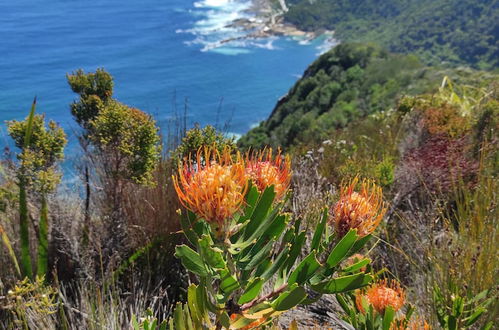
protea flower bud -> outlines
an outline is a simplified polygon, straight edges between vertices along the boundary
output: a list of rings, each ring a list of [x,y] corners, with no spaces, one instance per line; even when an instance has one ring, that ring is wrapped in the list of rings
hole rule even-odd
[[[340,198],[334,208],[334,216],[332,219],[336,231],[339,237],[343,237],[350,229],[357,229],[357,234],[362,237],[367,235],[373,232],[379,224],[386,212],[384,205],[382,192],[381,188],[376,185],[372,182],[368,180],[362,180],[359,193],[354,190],[359,180],[356,176],[348,186],[342,186],[340,193]]]
[[[182,205],[207,221],[218,226],[218,228],[224,228],[225,220],[233,215],[239,210],[243,203],[247,187],[247,180],[244,163],[238,153],[234,161],[231,156],[230,150],[226,149],[221,155],[216,149],[206,148],[198,151],[194,163],[192,159],[184,160],[183,166],[179,164],[178,176],[173,177],[174,186],[180,201]]]
[[[249,154],[247,155],[246,168],[246,173],[260,192],[264,191],[268,186],[273,185],[277,200],[283,197],[289,187],[291,179],[291,166],[289,156],[281,156],[280,150],[275,157],[273,157],[271,148],[269,148],[257,153]]]
[[[363,293],[359,292],[356,296],[356,303],[358,310],[365,314],[365,311],[362,303],[363,299],[379,313],[384,314],[386,308],[389,306],[395,311],[401,310],[405,302],[405,291],[401,288],[399,283],[395,281],[387,282],[387,280],[382,280],[373,284]]]

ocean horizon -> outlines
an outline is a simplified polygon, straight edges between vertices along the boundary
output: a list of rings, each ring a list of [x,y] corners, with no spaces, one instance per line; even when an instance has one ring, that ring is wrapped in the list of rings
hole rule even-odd
[[[227,25],[239,18],[251,18],[250,1],[222,0],[187,1],[175,0],[165,1],[153,0],[120,2],[113,0],[94,1],[91,6],[84,2],[57,0],[47,3],[35,0],[14,1],[0,3],[0,111],[1,130],[5,146],[10,143],[5,130],[5,120],[24,119],[27,114],[34,96],[38,98],[37,111],[61,124],[70,136],[69,155],[77,146],[72,133],[79,128],[69,112],[69,104],[77,98],[66,82],[66,74],[80,68],[90,72],[102,67],[113,75],[115,96],[118,100],[152,114],[162,128],[173,117],[175,107],[182,110],[187,103],[187,123],[190,128],[196,123],[222,126],[228,124],[227,132],[238,137],[269,115],[277,101],[288,91],[310,63],[323,51],[331,46],[324,37],[309,42],[292,37],[274,37],[262,39],[242,39],[221,45],[219,41],[245,35],[244,31]]]

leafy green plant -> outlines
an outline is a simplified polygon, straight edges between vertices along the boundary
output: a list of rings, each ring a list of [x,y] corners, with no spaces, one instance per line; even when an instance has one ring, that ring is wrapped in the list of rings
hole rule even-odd
[[[133,330],[165,330],[168,328],[168,324],[166,320],[162,321],[163,322],[158,322],[157,318],[154,317],[152,310],[148,309],[146,312],[146,316],[142,319],[138,320],[137,319],[135,315],[132,315],[132,317],[131,321]]]
[[[325,209],[314,233],[308,253],[301,261],[299,257],[305,247],[306,233],[301,227],[300,220],[292,222],[290,214],[282,211],[287,198],[279,199],[275,189],[287,179],[280,174],[286,173],[289,164],[275,159],[250,158],[245,162],[238,158],[234,159],[226,151],[222,154],[204,149],[203,165],[195,160],[184,165],[175,181],[177,192],[181,201],[189,210],[181,214],[181,224],[188,243],[177,246],[175,253],[187,270],[197,277],[199,283],[189,286],[187,303],[177,305],[169,322],[170,329],[201,329],[216,328],[246,329],[270,325],[276,317],[300,304],[311,304],[324,294],[335,294],[352,291],[367,285],[374,279],[360,269],[370,262],[366,258],[344,269],[342,262],[362,248],[368,241],[384,213],[380,189],[363,181],[360,192],[355,192],[357,180],[342,190],[342,197],[335,207],[333,219],[329,215],[329,211]],[[266,170],[254,171],[255,166],[259,166]],[[199,150],[197,160],[202,157]]]
[[[117,181],[128,180],[142,184],[152,184],[152,173],[157,164],[160,153],[160,140],[156,123],[149,115],[137,109],[129,107],[115,100],[109,100],[105,106],[99,107],[99,114],[89,122],[92,128],[90,132],[89,139],[93,144],[106,158],[103,165],[106,175],[110,178]]]
[[[34,327],[47,328],[54,324],[52,317],[58,310],[57,291],[46,284],[44,278],[36,276],[35,280],[26,279],[17,282],[11,290],[9,290],[5,298],[5,302],[2,308],[10,312],[13,321],[12,328],[21,329],[30,329]]]
[[[219,132],[218,133],[214,126],[208,125],[202,129],[197,124],[195,127],[187,131],[180,144],[172,153],[173,162],[176,164],[180,161],[196,153],[201,148],[205,146],[215,147],[220,153],[226,148],[230,148],[235,149],[236,147],[234,139],[225,136]]]
[[[68,83],[73,91],[79,95],[79,100],[74,102],[71,106],[71,113],[83,130],[79,138],[80,144],[85,152],[84,167],[85,189],[86,187],[85,207],[84,242],[88,241],[91,213],[92,191],[90,183],[91,178],[95,178],[103,188],[103,194],[97,194],[96,202],[101,202],[101,209],[109,220],[107,230],[110,236],[105,242],[106,250],[115,253],[123,252],[127,236],[126,218],[124,214],[127,186],[133,186],[137,184],[144,186],[151,186],[155,184],[154,173],[160,160],[161,148],[161,140],[156,122],[151,116],[140,110],[121,103],[112,97],[114,84],[112,76],[103,69],[99,69],[95,72],[85,73],[82,69],[67,75]]]
[[[30,250],[28,212],[28,192],[31,188],[40,195],[41,203],[39,226],[37,269],[38,275],[45,276],[48,270],[48,211],[47,194],[54,191],[61,177],[57,170],[57,164],[63,157],[63,151],[67,141],[64,130],[51,120],[46,128],[44,115],[35,115],[36,101],[35,97],[28,117],[23,121],[8,121],[8,132],[14,140],[16,145],[21,151],[18,155],[19,163],[17,175],[19,190],[19,205],[22,275],[33,278]]]
[[[488,289],[474,296],[470,297],[461,296],[459,293],[459,289],[453,283],[449,283],[449,288],[446,290],[452,294],[446,297],[438,286],[433,287],[433,301],[438,322],[443,329],[453,330],[471,328],[487,310],[487,308],[492,302],[494,298],[492,297],[488,297]],[[480,329],[491,329],[494,324],[492,320],[485,325]]]

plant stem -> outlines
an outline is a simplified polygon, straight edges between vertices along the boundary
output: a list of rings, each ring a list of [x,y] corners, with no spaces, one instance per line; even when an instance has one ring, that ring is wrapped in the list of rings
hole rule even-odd
[[[21,251],[21,262],[22,272],[23,276],[27,276],[28,278],[32,279],[33,275],[32,268],[30,252],[29,229],[28,214],[27,200],[26,183],[24,178],[20,178],[19,183],[19,213],[20,229]]]
[[[42,277],[47,274],[48,268],[48,205],[45,193],[42,191],[41,202],[40,218],[39,229],[38,256],[37,271],[38,276]]]
[[[282,286],[266,295],[256,299],[248,303],[241,305],[240,309],[243,311],[247,310],[258,304],[275,296],[286,290],[288,286],[287,284],[283,284]]]

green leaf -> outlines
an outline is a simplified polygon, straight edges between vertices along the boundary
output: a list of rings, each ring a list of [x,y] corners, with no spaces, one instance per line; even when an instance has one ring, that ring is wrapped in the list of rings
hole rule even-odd
[[[296,285],[290,287],[290,290],[283,293],[272,303],[272,307],[277,311],[286,311],[296,306],[306,298],[307,294],[304,288]]]
[[[240,285],[237,280],[227,269],[224,269],[219,272],[221,281],[220,285],[220,289],[227,295],[240,288]]]
[[[276,216],[274,220],[270,225],[266,231],[262,234],[262,238],[269,239],[274,239],[280,237],[282,233],[286,227],[289,221],[289,217],[290,216],[281,214]]]
[[[304,259],[302,261],[298,266],[291,274],[288,280],[289,285],[296,283],[303,284],[310,279],[321,265],[316,258],[316,252],[314,251]]]
[[[204,235],[209,235],[211,231],[209,224],[204,220],[200,219],[199,220],[194,222],[193,224],[191,221],[192,229],[194,230],[198,237],[200,237]],[[191,212],[188,214],[195,216],[195,214],[190,211],[187,212]]]
[[[301,233],[296,236],[291,248],[288,259],[287,258],[286,265],[286,271],[289,272],[292,268],[295,263],[296,260],[301,252],[306,239],[306,235],[305,231],[302,231]]]
[[[35,115],[37,98],[35,96],[33,101],[32,104],[29,115],[28,115],[26,128],[24,142],[23,144],[24,148],[30,147],[29,146],[31,141],[31,137],[33,132],[34,119]]]
[[[223,311],[220,316],[220,322],[224,328],[228,329],[230,328],[230,318],[227,312],[225,311]]]
[[[242,316],[238,318],[230,325],[230,329],[240,329],[245,327],[255,321],[256,320],[249,319]],[[227,329],[229,329],[228,327]]]
[[[480,329],[483,330],[488,330],[492,329],[492,328],[494,325],[494,321],[491,321],[489,322]]]
[[[281,222],[287,222],[288,215],[279,215],[279,209],[273,209],[263,220],[253,233],[251,235],[248,240],[250,241],[257,240],[263,240],[268,239],[273,236],[265,236],[267,232],[272,233],[272,232],[280,229],[284,230],[285,226]],[[278,227],[272,229],[273,223],[274,225],[274,220],[278,220],[276,224]]]
[[[337,294],[336,296],[336,300],[337,300],[339,304],[342,308],[344,310],[345,314],[349,315],[352,313],[352,309],[350,308],[345,300],[345,299],[342,294]]]
[[[453,315],[449,315],[448,317],[447,324],[447,329],[450,330],[457,330],[457,320]]]
[[[272,263],[272,262],[269,257],[269,259],[264,260],[257,268],[254,274],[255,277],[261,277],[261,275],[271,267]]]
[[[188,329],[186,330],[195,330],[190,313],[188,306],[189,305],[183,305],[183,311],[184,315],[183,316],[186,328]]]
[[[185,268],[190,271],[200,276],[204,277],[208,275],[208,273],[203,262],[202,258],[192,249],[185,245],[180,245],[175,248],[175,256],[180,259]]]
[[[197,289],[196,285],[192,284],[188,287],[187,298],[187,302],[190,312],[192,319],[197,323],[201,323],[202,321],[202,317],[200,311],[198,307],[197,290]]]
[[[191,224],[188,218],[188,215],[184,214],[183,213],[180,217],[180,222],[182,230],[184,234],[191,244],[196,245],[199,238],[199,237],[194,231],[191,226]]]
[[[270,279],[282,266],[286,261],[288,257],[288,255],[289,247],[286,247],[279,255],[272,265],[263,273],[261,277],[266,281]]]
[[[135,330],[140,330],[140,328],[135,315],[133,313],[132,316],[131,320],[132,326],[132,328]]]
[[[244,266],[242,266],[242,269],[247,270],[253,269],[259,265],[262,261],[268,258],[273,247],[274,243],[273,241],[269,241],[265,247],[261,248],[253,254],[249,253],[244,259],[247,259],[249,262]]]
[[[329,267],[332,268],[338,265],[347,255],[349,251],[352,247],[356,241],[357,237],[357,232],[355,229],[351,229],[338,243],[334,248],[330,254],[326,262]]]
[[[355,272],[360,269],[368,265],[371,261],[370,259],[366,258],[359,261],[354,264],[343,269],[343,272]]]
[[[201,279],[200,283],[197,287],[196,298],[200,314],[203,318],[205,322],[209,322],[210,320],[209,316],[208,311],[215,313],[217,309],[209,299],[206,292],[206,279]]]
[[[292,227],[288,229],[283,236],[282,241],[281,239],[281,244],[284,245],[292,242],[294,237],[295,237],[294,231],[294,227]]]
[[[238,304],[242,305],[249,302],[256,298],[259,294],[263,286],[264,282],[262,278],[257,278],[252,279],[251,281],[247,286],[244,292],[240,298],[239,297]]]
[[[182,303],[178,302],[174,311],[174,316],[173,314],[174,321],[174,325],[176,330],[187,330],[185,324],[184,316],[183,312]]]
[[[199,250],[203,259],[205,260],[208,265],[215,269],[223,269],[226,267],[226,263],[223,257],[221,249],[210,246],[211,244],[211,238],[204,234],[198,242]]]
[[[313,237],[310,249],[312,250],[316,250],[319,248],[322,237],[328,218],[328,208],[325,208],[323,212],[322,219],[317,226]]]
[[[483,313],[487,311],[485,308],[480,308],[479,306],[473,313],[473,314],[464,320],[465,322],[465,326],[468,327],[475,323],[480,317]]]
[[[373,237],[370,234],[363,237],[357,239],[357,240],[350,250],[347,255],[347,257],[352,255],[356,253],[363,248],[368,241]]]
[[[251,184],[248,190],[246,197],[246,207],[243,213],[245,215],[240,218],[239,222],[243,222],[247,220],[253,212],[255,207],[258,200],[259,195],[257,187],[253,185],[250,183]]]
[[[312,286],[312,289],[320,293],[329,294],[351,291],[362,287],[368,285],[372,281],[373,277],[362,273],[350,275],[334,279],[317,284]]]
[[[265,190],[261,196],[250,218],[251,219],[247,225],[244,234],[244,238],[247,239],[253,234],[260,225],[267,215],[271,207],[275,197],[274,187],[269,185]]]
[[[390,330],[390,327],[393,320],[395,316],[395,311],[389,306],[387,306],[383,317],[383,323],[382,321],[383,326],[383,330]]]

